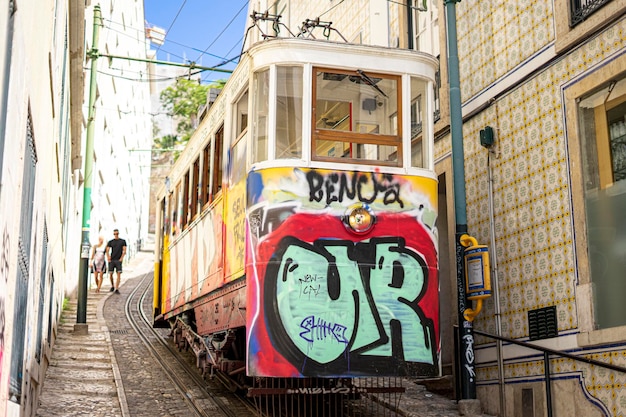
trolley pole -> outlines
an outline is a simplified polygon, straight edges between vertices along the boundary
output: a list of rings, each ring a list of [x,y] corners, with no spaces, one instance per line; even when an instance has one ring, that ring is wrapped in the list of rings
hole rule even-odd
[[[99,30],[101,23],[101,13],[99,5],[94,5],[93,35],[91,49],[86,55],[91,59],[88,112],[84,168],[84,183],[81,244],[80,254],[77,317],[75,331],[79,330],[81,334],[87,334],[88,328],[86,321],[89,263],[90,251],[91,247],[90,242],[91,188],[92,187],[94,134],[96,87],[96,82],[98,50]]]
[[[464,248],[461,244],[460,239],[462,235],[467,233],[466,194],[465,187],[464,157],[460,84],[455,5],[462,0],[444,0],[446,11],[448,66],[450,97],[450,119],[452,150],[456,230],[455,238],[458,300],[459,341],[460,347],[459,355],[460,373],[457,377],[461,382],[461,400],[476,400],[476,390],[474,352],[473,346],[474,342],[472,322],[467,320],[463,313],[469,307],[465,289]]]

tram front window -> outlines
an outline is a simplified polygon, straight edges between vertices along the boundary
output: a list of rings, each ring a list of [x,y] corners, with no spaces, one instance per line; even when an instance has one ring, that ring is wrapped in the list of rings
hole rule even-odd
[[[277,74],[276,133],[276,158],[283,159],[302,158],[302,92],[302,67],[279,66],[277,69]]]
[[[312,154],[314,159],[325,161],[336,161],[340,159],[347,162],[398,166],[402,163],[401,152],[401,110],[400,77],[365,72],[360,70],[352,71],[328,70],[316,68],[313,87],[314,99],[312,135]]]

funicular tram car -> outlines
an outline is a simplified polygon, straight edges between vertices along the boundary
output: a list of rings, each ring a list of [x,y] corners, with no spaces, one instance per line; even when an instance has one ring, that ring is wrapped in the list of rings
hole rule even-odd
[[[154,282],[154,326],[172,326],[176,342],[194,351],[204,372],[227,380],[232,387],[247,389],[250,396],[294,392],[308,395],[368,390],[357,385],[358,377],[412,375],[431,376],[439,374],[439,344],[437,238],[437,185],[433,159],[433,87],[437,60],[426,54],[413,51],[298,38],[275,38],[250,46],[169,174],[167,185],[159,192]]]

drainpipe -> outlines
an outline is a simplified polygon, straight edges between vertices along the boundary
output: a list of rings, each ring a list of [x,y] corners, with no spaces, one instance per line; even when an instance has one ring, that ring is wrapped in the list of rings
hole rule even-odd
[[[77,323],[74,330],[82,334],[88,334],[88,326],[86,322],[87,298],[87,291],[90,251],[91,247],[89,238],[90,230],[91,198],[91,194],[93,170],[93,160],[95,111],[96,89],[96,83],[99,31],[101,20],[100,5],[94,5],[94,12],[93,35],[91,49],[87,54],[91,61],[88,112],[85,155],[84,174],[84,184],[81,245],[79,272],[79,278],[77,312]]]
[[[407,49],[412,50],[414,49],[413,32],[413,17],[412,4],[412,0],[407,0],[407,30],[408,34],[407,39]]]
[[[488,194],[489,208],[490,230],[490,258],[492,286],[492,290],[494,298],[494,312],[496,324],[496,331],[498,336],[502,336],[501,312],[499,288],[497,253],[495,229],[494,207],[493,188],[493,172],[491,162],[492,153],[497,158],[497,151],[492,148],[492,144],[486,145],[482,144],[488,149],[487,161],[488,175]],[[503,343],[501,339],[496,339],[496,348],[499,379],[500,407],[500,417],[506,417],[505,383],[503,353]]]
[[[457,276],[459,337],[460,350],[459,355],[460,373],[457,377],[461,383],[460,400],[476,400],[475,362],[473,346],[474,342],[472,322],[466,319],[463,314],[467,308],[472,308],[466,297],[464,262],[464,247],[461,243],[461,237],[467,233],[466,195],[465,188],[464,156],[463,141],[459,67],[458,57],[455,4],[461,0],[444,0],[446,11],[448,66],[450,98],[450,122],[452,149],[455,218],[456,224],[455,239]]]
[[[4,145],[5,141],[8,100],[9,96],[10,76],[12,49],[13,30],[14,20],[13,15],[15,11],[15,5],[14,1],[10,0],[5,7],[8,9],[6,26],[5,29],[5,54],[3,61],[2,78],[0,92],[2,93],[2,97],[0,97],[0,179],[2,174]],[[2,182],[0,180],[0,188]]]

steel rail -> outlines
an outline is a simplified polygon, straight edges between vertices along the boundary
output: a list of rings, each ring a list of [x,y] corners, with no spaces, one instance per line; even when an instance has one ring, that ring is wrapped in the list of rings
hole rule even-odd
[[[140,287],[147,280],[153,276],[147,273],[129,295],[125,304],[125,311],[126,317],[129,323],[156,362],[160,365],[176,390],[178,392],[193,414],[198,417],[210,417],[215,414],[209,414],[203,410],[194,398],[190,396],[186,384],[175,374],[166,360],[161,357],[148,337],[135,321],[131,309],[132,302]],[[137,302],[137,314],[141,315],[141,303],[149,286],[146,287]],[[235,417],[228,413],[228,417]],[[158,340],[161,340],[159,336]]]

